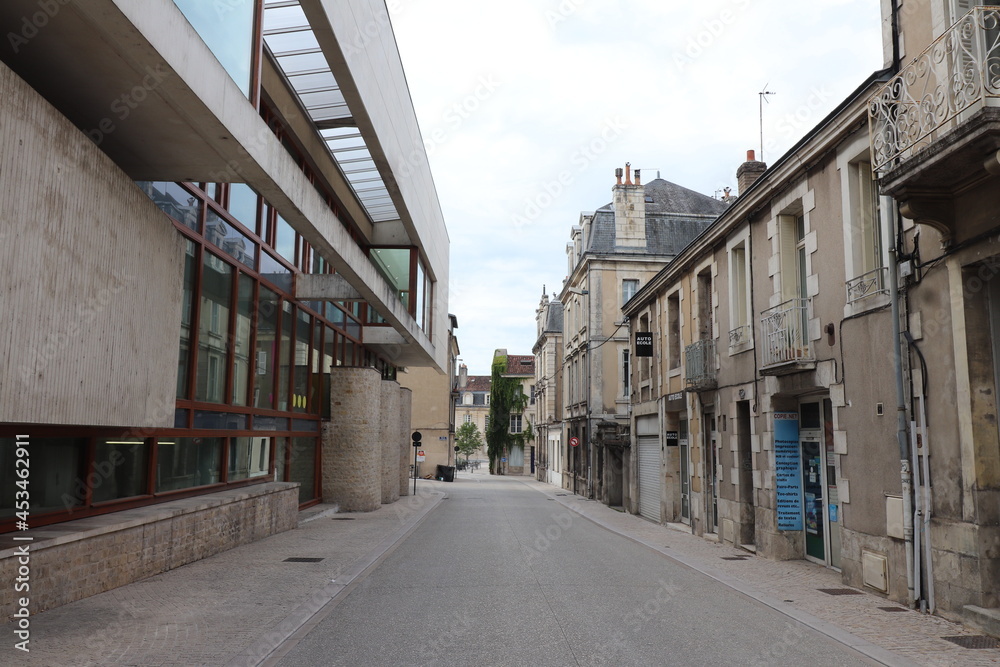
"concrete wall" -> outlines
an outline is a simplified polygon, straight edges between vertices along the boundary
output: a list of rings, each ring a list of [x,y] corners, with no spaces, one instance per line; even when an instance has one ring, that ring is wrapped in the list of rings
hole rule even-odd
[[[413,449],[410,438],[412,431],[408,430],[412,417],[412,391],[405,387],[400,387],[400,405],[399,420],[401,425],[402,439],[399,445],[399,458],[400,462],[399,473],[399,487],[401,496],[407,496],[411,494],[410,469],[413,453]]]
[[[167,218],[94,144],[9,69],[0,62],[0,207],[4,218],[0,233],[0,260],[5,278],[1,291],[5,314],[0,320],[0,355],[6,364],[0,385],[0,422],[64,423],[153,427],[172,427],[174,416],[183,264],[183,241]]]
[[[331,420],[323,423],[322,442],[322,488],[324,501],[339,504],[341,511],[375,511],[382,503],[381,384],[381,374],[372,368],[334,367],[331,371]]]
[[[268,483],[60,524],[57,528],[40,528],[27,533],[37,536],[30,549],[31,580],[30,611],[32,615],[154,575],[247,543],[296,527],[298,518],[298,485],[290,483]],[[0,578],[13,583],[18,567],[18,555],[8,538],[0,550]],[[0,588],[0,620],[6,622],[17,610],[15,603],[18,595],[12,585]]]

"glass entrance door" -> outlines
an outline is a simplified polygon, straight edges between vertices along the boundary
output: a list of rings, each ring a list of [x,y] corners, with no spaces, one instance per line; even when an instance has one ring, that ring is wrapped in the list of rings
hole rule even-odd
[[[838,484],[833,438],[832,407],[829,399],[815,402],[801,403],[800,408],[800,434],[805,542],[805,557],[835,568],[840,568],[841,546]]]
[[[803,476],[805,544],[806,555],[821,561],[826,562],[825,530],[824,471],[820,441],[801,440]]]

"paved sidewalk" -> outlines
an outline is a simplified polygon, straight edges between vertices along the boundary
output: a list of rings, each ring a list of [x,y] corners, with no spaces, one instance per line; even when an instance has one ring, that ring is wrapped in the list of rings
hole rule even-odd
[[[420,479],[416,496],[405,497],[372,513],[338,513],[335,506],[320,505],[301,512],[299,527],[170,571],[31,617],[30,654],[14,649],[13,624],[3,626],[0,665],[85,666],[189,667],[193,665],[257,665],[294,632],[323,614],[319,611],[330,601],[349,593],[350,584],[388,555],[442,499],[449,484]],[[319,558],[319,562],[286,562],[286,558]]]
[[[522,478],[522,482],[599,525],[649,547],[798,620],[808,626],[854,648],[877,661],[890,665],[971,666],[1000,665],[1000,649],[965,649],[941,637],[979,635],[976,631],[940,618],[905,609],[901,605],[871,594],[830,596],[818,589],[845,589],[838,572],[804,561],[775,561],[753,555],[746,551],[656,524],[631,514],[620,512],[552,485]],[[743,556],[738,560],[723,560]]]

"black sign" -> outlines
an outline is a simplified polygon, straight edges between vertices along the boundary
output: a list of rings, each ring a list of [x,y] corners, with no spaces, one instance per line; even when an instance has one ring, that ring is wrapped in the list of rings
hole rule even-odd
[[[679,442],[679,433],[676,431],[667,431],[665,434],[666,446],[678,446]]]
[[[653,334],[650,332],[635,332],[635,357],[653,357]]]

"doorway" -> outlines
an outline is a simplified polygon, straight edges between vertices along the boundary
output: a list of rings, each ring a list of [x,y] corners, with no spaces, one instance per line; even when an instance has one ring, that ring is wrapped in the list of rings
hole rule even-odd
[[[805,556],[809,560],[840,569],[841,546],[837,460],[834,452],[832,414],[832,405],[829,399],[800,403],[800,435],[803,499],[803,523],[805,534]]]
[[[716,420],[714,412],[704,414],[703,421],[704,447],[706,462],[705,478],[708,492],[705,527],[705,533],[716,533],[718,529],[718,521],[719,459],[718,445],[719,441],[719,436],[716,430]]]
[[[691,520],[690,503],[690,470],[688,424],[687,419],[681,418],[678,423],[679,467],[681,504],[681,521],[685,524],[690,524]]]

